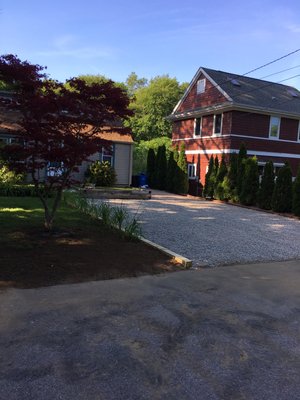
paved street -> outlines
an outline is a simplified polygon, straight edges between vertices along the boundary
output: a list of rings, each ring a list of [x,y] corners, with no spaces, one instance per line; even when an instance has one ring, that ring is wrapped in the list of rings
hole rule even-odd
[[[300,259],[300,220],[297,220],[259,211],[255,211],[231,205],[188,198],[163,192],[154,191],[151,200],[113,200],[112,203],[122,204],[130,209],[137,217],[141,224],[143,235],[148,239],[193,260],[193,265],[212,266],[228,264],[262,262],[273,260],[277,261],[281,260]]]
[[[161,275],[24,290],[12,289],[0,292],[0,398],[7,400],[142,400],[164,399],[171,400],[223,400],[227,399],[260,400],[298,400],[300,391],[300,295],[300,261],[282,263],[222,267],[213,269],[201,269]]]

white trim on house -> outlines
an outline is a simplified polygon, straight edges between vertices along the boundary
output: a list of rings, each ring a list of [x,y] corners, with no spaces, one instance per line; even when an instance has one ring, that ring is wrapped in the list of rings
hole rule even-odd
[[[197,170],[197,164],[195,163],[189,163],[187,164],[188,170],[188,178],[191,179],[195,179],[197,178],[196,174]]]
[[[284,153],[267,152],[251,150],[247,150],[247,154],[255,156],[264,156],[280,158],[295,158],[300,159],[300,154]],[[221,150],[217,149],[212,149],[210,150],[187,150],[186,149],[185,154],[189,155],[204,154],[208,155],[217,154],[225,154],[238,153],[240,149],[225,149]]]
[[[236,137],[252,139],[265,140],[269,140],[269,137],[260,137],[244,135],[234,134],[229,134],[225,135],[221,135],[222,138],[225,137]],[[300,142],[300,120],[299,123],[299,141],[282,139],[277,139],[277,141],[282,142],[292,143],[297,144]],[[172,139],[172,141],[185,141],[194,140],[198,138],[199,137],[190,137],[188,138]],[[201,139],[209,139],[213,137],[214,136],[201,136]],[[219,138],[220,136],[220,135],[218,136]]]

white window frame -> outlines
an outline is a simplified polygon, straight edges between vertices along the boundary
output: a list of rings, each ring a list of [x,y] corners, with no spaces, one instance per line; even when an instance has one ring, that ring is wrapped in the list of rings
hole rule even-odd
[[[219,114],[214,114],[213,127],[213,136],[220,136],[222,135],[223,121],[223,113],[217,113]],[[217,115],[221,115],[221,121],[220,128],[220,132],[215,132],[216,118]]]
[[[194,130],[193,134],[194,138],[198,138],[202,136],[202,117],[197,117],[199,118],[195,118],[194,121]],[[196,130],[197,120],[200,119],[200,131],[199,135],[196,134]]]
[[[110,162],[111,167],[114,167],[114,147],[112,144],[111,149],[111,153],[113,154],[104,154],[104,153],[106,149],[105,147],[102,147],[100,154],[100,162],[104,162],[106,161]]]
[[[200,94],[205,92],[206,83],[206,79],[204,77],[203,79],[199,79],[197,82],[197,94]]]
[[[281,119],[280,117],[275,115],[271,115],[270,117],[269,130],[269,139],[274,140],[278,140],[280,136],[280,131]],[[277,132],[277,136],[272,136],[271,134],[272,126],[275,124],[272,124],[272,120],[274,120],[274,119],[278,120]]]
[[[188,178],[191,179],[197,179],[197,174],[196,176],[197,168],[197,164],[195,163],[188,163]],[[189,172],[193,171],[192,172],[192,173]]]

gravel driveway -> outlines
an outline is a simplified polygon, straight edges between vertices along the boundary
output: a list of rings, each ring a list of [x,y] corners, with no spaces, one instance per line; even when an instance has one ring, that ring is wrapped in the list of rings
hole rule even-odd
[[[154,190],[152,200],[113,200],[112,203],[121,203],[137,215],[142,227],[143,236],[148,239],[193,260],[193,266],[213,266],[240,263],[250,263],[262,261],[300,259],[300,221],[272,214],[224,204],[188,198]]]

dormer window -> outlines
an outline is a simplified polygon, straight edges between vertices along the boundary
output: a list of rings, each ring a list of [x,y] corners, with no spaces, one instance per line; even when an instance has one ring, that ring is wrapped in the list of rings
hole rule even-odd
[[[276,116],[271,116],[270,119],[269,136],[269,138],[273,139],[277,139],[279,138],[280,124],[280,118]]]
[[[200,94],[205,92],[206,79],[201,79],[197,81],[197,94]]]

